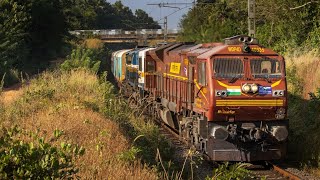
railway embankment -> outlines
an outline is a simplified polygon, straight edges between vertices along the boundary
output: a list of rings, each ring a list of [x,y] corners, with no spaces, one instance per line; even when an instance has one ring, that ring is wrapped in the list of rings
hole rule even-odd
[[[29,85],[13,91],[8,90],[1,95],[0,113],[1,123],[1,142],[6,145],[1,148],[0,153],[1,169],[0,178],[18,178],[37,177],[42,178],[46,177],[53,178],[75,177],[101,179],[108,177],[115,179],[156,179],[158,176],[156,168],[147,167],[146,162],[140,161],[141,148],[138,144],[149,138],[149,134],[157,135],[151,124],[139,124],[140,129],[136,130],[137,126],[131,125],[127,120],[127,115],[125,109],[121,109],[122,117],[118,117],[118,121],[123,120],[122,124],[107,118],[112,116],[106,108],[105,103],[113,98],[113,88],[111,84],[98,78],[94,73],[83,70],[60,72],[46,72],[31,80]],[[124,108],[125,106],[118,107],[114,106],[112,112],[117,108]],[[144,134],[134,141],[134,137]]]

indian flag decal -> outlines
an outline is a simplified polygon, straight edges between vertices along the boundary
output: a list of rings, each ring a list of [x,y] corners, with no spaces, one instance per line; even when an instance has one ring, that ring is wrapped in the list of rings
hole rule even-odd
[[[219,85],[224,87],[227,88],[227,95],[230,96],[236,96],[241,95],[241,87],[239,86],[230,86],[221,82],[217,80],[217,81]]]
[[[241,95],[241,89],[227,89],[227,95],[230,96],[236,96]]]

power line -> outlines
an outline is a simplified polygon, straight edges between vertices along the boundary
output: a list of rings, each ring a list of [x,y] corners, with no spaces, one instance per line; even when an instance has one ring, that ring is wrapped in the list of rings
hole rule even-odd
[[[196,0],[193,0],[193,2],[187,3],[188,2],[182,3],[170,3],[166,2],[158,3],[149,3],[146,5],[158,6],[160,9],[164,7],[165,8],[173,8],[177,9],[177,10],[163,17],[156,21],[158,22],[162,20],[164,20],[163,24],[162,22],[164,29],[164,39],[165,43],[167,39],[168,27],[168,17],[184,9],[188,8],[192,6],[193,8],[196,4]],[[186,6],[181,8],[177,6],[182,6]],[[201,4],[203,4],[202,2]]]

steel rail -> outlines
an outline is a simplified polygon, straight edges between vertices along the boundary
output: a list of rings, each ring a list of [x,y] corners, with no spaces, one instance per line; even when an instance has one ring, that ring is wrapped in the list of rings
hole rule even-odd
[[[301,178],[296,175],[295,175],[292,173],[272,163],[268,162],[271,166],[272,164],[272,170],[273,170],[279,173],[283,176],[289,179],[290,180],[299,180],[303,179]]]

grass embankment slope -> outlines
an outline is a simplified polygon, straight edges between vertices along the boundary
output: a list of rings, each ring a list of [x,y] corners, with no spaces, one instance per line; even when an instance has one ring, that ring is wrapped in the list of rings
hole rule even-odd
[[[31,80],[29,85],[18,90],[5,92],[1,96],[0,109],[1,127],[9,127],[17,125],[26,131],[37,132],[39,137],[44,137],[44,139],[54,146],[58,148],[64,144],[77,144],[85,149],[85,153],[81,156],[73,156],[72,163],[79,171],[76,175],[82,178],[87,179],[157,179],[157,175],[156,170],[148,167],[135,158],[140,150],[138,147],[134,147],[130,138],[127,134],[122,133],[123,126],[117,122],[107,119],[106,116],[112,116],[106,108],[106,100],[113,96],[112,90],[112,86],[107,82],[100,81],[96,75],[85,70],[77,70],[66,72],[45,72],[38,77]],[[27,139],[18,134],[15,138],[23,141]],[[133,128],[131,135],[135,135],[140,132],[134,130],[134,125],[131,125]],[[144,128],[146,123],[142,122],[140,128]],[[125,109],[120,110],[125,113]],[[23,175],[19,177],[29,177]],[[118,111],[111,110],[115,113]],[[148,130],[152,132],[152,128]]]
[[[289,98],[289,105],[288,114],[290,122],[289,149],[289,158],[295,160],[299,160],[302,166],[306,167],[308,169],[311,167],[316,167],[315,174],[320,177],[320,170],[318,169],[320,166],[320,89],[320,57],[318,49],[301,53],[292,53],[286,57]]]

